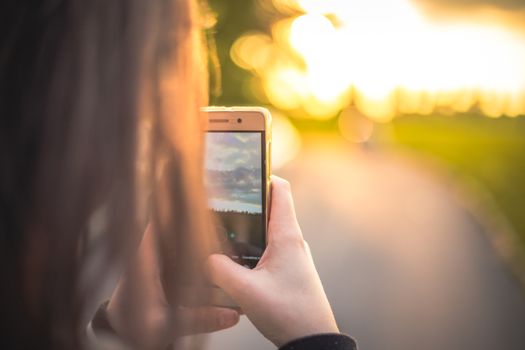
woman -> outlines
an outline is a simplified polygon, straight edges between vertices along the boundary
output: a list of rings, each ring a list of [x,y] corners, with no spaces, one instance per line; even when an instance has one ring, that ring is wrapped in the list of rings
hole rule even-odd
[[[194,0],[4,0],[0,6],[0,162],[0,254],[2,347],[12,349],[76,349],[98,345],[86,341],[87,310],[107,276],[111,266],[127,265],[127,270],[107,307],[102,307],[98,315],[107,331],[133,348],[163,348],[180,335],[216,330],[233,326],[239,318],[236,311],[214,307],[178,307],[185,282],[204,283],[207,278],[230,294],[257,328],[279,347],[329,346],[333,340],[351,349],[353,342],[339,332],[294,214],[289,187],[283,180],[273,178],[269,247],[257,269],[247,271],[224,256],[213,254],[215,244],[208,238],[201,169],[204,120],[199,115],[199,107],[206,104],[206,76],[199,15]]]

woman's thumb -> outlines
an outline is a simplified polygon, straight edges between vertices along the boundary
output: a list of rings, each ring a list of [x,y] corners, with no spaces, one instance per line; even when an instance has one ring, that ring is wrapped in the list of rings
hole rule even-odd
[[[213,254],[208,257],[207,261],[208,273],[212,283],[218,286],[237,302],[242,302],[244,295],[249,294],[252,287],[251,281],[253,271],[242,266],[232,260],[228,256],[221,254]]]

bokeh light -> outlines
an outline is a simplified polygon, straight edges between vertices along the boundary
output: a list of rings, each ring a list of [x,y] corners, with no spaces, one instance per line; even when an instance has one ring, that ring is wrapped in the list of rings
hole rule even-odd
[[[281,10],[289,9],[288,13],[297,13],[274,23],[270,35],[257,32],[247,33],[237,40],[231,51],[231,57],[240,67],[254,72],[260,80],[265,97],[270,104],[297,117],[304,117],[324,119],[333,117],[349,105],[354,105],[360,112],[375,121],[384,122],[399,114],[429,114],[439,109],[454,112],[477,110],[489,117],[525,115],[525,37],[523,33],[508,27],[468,22],[453,21],[445,23],[437,23],[428,18],[415,4],[407,0],[273,0],[274,7]]]
[[[338,119],[338,125],[340,130],[343,137],[349,141],[357,143],[363,143],[369,140],[372,135],[374,128],[374,124],[354,107],[349,107],[344,110],[340,115]]]
[[[301,146],[301,138],[299,133],[297,130],[289,120],[278,112],[272,110],[272,149],[271,154],[272,158],[271,160],[273,169],[278,169],[296,157],[300,150]]]

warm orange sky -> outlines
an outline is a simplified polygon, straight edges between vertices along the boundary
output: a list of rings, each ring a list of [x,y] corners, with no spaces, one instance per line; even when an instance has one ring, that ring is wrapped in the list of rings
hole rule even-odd
[[[306,116],[323,118],[332,116],[352,103],[363,113],[376,121],[387,121],[398,114],[428,114],[444,108],[454,112],[466,112],[474,108],[489,116],[496,117],[503,115],[515,116],[525,113],[525,32],[513,26],[523,13],[513,1],[501,2],[499,6],[488,4],[489,0],[471,1],[463,0],[459,5],[447,0],[272,0],[279,6],[293,6],[305,14],[275,22],[271,36],[261,33],[250,33],[240,38],[232,47],[232,58],[241,67],[253,71],[260,80],[264,97],[277,108]]]
[[[516,30],[525,32],[525,1],[521,0],[411,0],[416,6],[420,8],[427,17],[432,20],[447,22],[454,21],[473,22],[499,25],[511,27]]]

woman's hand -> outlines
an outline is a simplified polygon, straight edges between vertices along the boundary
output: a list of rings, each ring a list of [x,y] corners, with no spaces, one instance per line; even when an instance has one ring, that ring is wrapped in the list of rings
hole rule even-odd
[[[145,233],[136,256],[121,279],[109,302],[107,313],[111,326],[124,341],[137,348],[152,349],[160,349],[173,342],[175,338],[189,334],[204,333],[216,331],[234,326],[239,320],[239,313],[232,309],[216,307],[178,307],[170,305],[165,295],[161,282],[156,249],[152,230],[148,228]]]
[[[264,254],[256,268],[249,270],[234,262],[228,256],[217,254],[208,257],[208,266],[211,280],[234,299],[259,331],[277,346],[281,346],[294,339],[314,334],[339,332],[330,306],[313,262],[308,245],[304,240],[297,222],[289,183],[280,178],[272,176],[272,197],[267,247]]]

